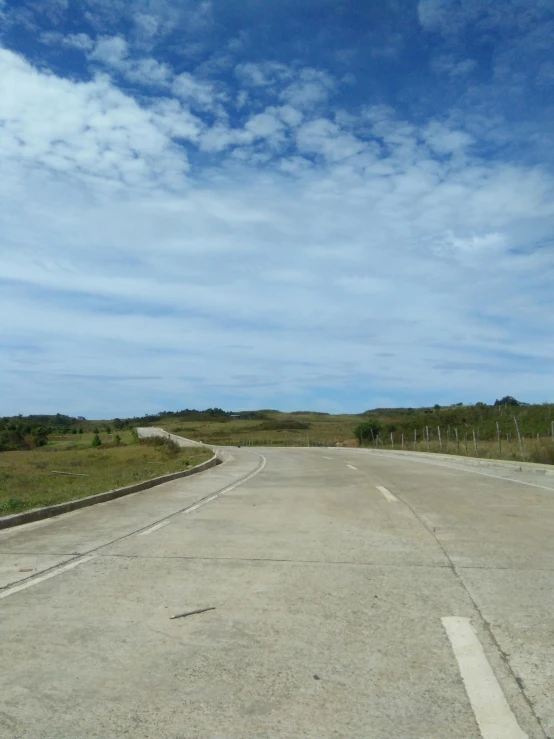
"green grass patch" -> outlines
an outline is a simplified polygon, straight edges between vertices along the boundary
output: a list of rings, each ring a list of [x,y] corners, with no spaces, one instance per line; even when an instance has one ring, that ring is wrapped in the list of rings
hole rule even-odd
[[[117,445],[104,434],[100,434],[102,446],[93,448],[91,444],[94,434],[83,434],[87,439],[57,439],[56,444],[31,451],[4,452],[0,454],[0,515],[5,515],[73,500],[150,479],[157,476],[190,468],[210,458],[213,452],[206,448],[179,448],[175,444],[133,443],[130,432],[125,432],[126,444]],[[55,474],[67,471],[70,475]],[[122,439],[125,433],[119,432]]]

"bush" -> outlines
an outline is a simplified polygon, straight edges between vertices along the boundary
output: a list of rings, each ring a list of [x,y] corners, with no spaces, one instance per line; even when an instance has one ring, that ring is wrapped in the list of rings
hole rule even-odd
[[[361,446],[364,440],[372,440],[379,435],[382,429],[382,424],[378,421],[372,421],[370,422],[365,422],[360,424],[354,429],[354,433]]]
[[[102,445],[102,442],[98,433],[95,433],[91,445],[93,447],[98,447]]]
[[[114,439],[115,443],[117,446],[121,445],[121,438],[119,434],[116,434]]]
[[[310,428],[310,424],[292,419],[290,420],[269,420],[260,424],[257,428],[261,430],[306,430]]]
[[[140,444],[158,447],[172,455],[175,455],[181,452],[181,448],[178,443],[168,437],[160,436],[153,436],[138,440]]]

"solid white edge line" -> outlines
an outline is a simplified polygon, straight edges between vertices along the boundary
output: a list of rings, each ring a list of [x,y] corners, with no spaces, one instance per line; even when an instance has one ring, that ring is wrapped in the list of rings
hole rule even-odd
[[[382,486],[376,486],[376,487],[389,502],[398,502],[398,500],[386,487]]]
[[[0,599],[7,597],[65,572],[89,561],[97,557],[94,555],[87,555],[85,556],[61,566],[56,569],[28,580],[22,583],[17,584],[0,591]]]
[[[259,466],[245,477],[233,483],[220,491],[182,511],[182,513],[187,514],[203,506],[229,492],[247,482],[262,471],[265,467],[267,463],[267,459],[262,455],[256,452],[253,453],[260,457],[262,461]]]
[[[167,521],[163,521],[159,523],[144,531],[138,533],[140,534],[137,535],[141,536],[148,535],[161,528],[169,524],[171,522]]]
[[[351,469],[356,470],[358,469],[358,468],[350,464],[345,465]]]
[[[483,739],[528,739],[528,735],[521,729],[498,683],[478,637],[469,619],[461,617],[443,617],[441,620],[451,644],[468,697]]]
[[[554,492],[554,487],[543,486],[538,484],[516,479],[479,471],[447,463],[446,464],[436,461],[417,457],[415,451],[414,456],[395,456],[396,460],[413,461],[447,469],[453,469],[469,473],[511,482],[523,485]],[[374,453],[378,456],[391,459],[395,452],[386,453],[388,451],[381,451]],[[525,469],[521,471],[525,474]],[[527,474],[535,474],[531,472]]]

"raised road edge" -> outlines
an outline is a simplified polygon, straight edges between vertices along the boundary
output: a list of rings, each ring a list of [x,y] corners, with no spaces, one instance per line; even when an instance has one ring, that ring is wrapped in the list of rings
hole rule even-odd
[[[167,474],[131,485],[67,502],[14,514],[8,516],[0,517],[0,530],[57,516],[75,510],[106,502],[131,494],[142,491],[173,480],[199,473],[222,463],[225,459],[216,452],[210,459],[190,469]]]

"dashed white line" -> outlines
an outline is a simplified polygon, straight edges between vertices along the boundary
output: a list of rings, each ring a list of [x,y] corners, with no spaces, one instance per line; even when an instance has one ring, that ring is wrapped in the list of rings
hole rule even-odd
[[[138,535],[141,536],[148,535],[161,528],[169,524],[171,522],[167,521],[163,521],[159,523],[146,530],[139,533]]]
[[[88,555],[75,560],[74,560],[56,569],[31,579],[20,584],[18,584],[0,591],[0,599],[4,598],[28,588],[76,567],[95,558],[97,555]]]
[[[383,495],[389,502],[397,502],[398,500],[386,487],[382,486],[376,486],[376,487]]]
[[[356,470],[358,469],[358,468],[350,464],[345,465],[351,469]]]
[[[332,457],[324,456],[323,457],[323,458],[328,460],[332,460]]]
[[[528,739],[528,735],[519,726],[487,659],[482,646],[468,618],[458,617],[442,617],[442,622],[452,646],[466,691],[482,735],[483,739]]]

